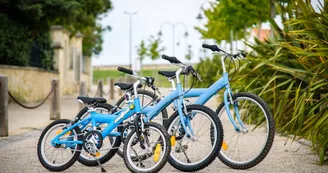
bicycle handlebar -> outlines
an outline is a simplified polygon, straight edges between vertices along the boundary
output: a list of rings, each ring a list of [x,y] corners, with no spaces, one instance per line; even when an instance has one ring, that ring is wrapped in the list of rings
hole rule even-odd
[[[208,49],[212,50],[214,52],[221,52],[227,56],[234,58],[241,59],[247,58],[246,57],[247,55],[243,52],[239,52],[235,54],[230,54],[221,49],[216,45],[214,44],[215,45],[202,44],[202,47]]]
[[[154,85],[155,79],[152,77],[139,77],[138,74],[133,71],[134,70],[127,69],[123,67],[118,67],[118,71],[128,74],[137,79],[140,80],[144,81],[147,85],[148,86],[155,90],[159,90],[158,89],[155,84]]]
[[[117,70],[130,75],[133,75],[134,73],[132,70],[124,68],[124,67],[119,66]]]
[[[170,63],[181,64],[181,62],[175,57],[170,57],[166,55],[163,54],[162,57],[162,59],[164,59],[170,62]]]
[[[202,47],[208,49],[212,50],[213,51],[219,52],[222,51],[217,45],[214,45],[202,44]]]

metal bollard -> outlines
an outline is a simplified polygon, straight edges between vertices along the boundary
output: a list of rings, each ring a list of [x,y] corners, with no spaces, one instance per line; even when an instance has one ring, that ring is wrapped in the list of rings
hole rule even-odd
[[[103,80],[102,79],[98,81],[98,88],[97,92],[99,92],[98,96],[101,97],[103,97]]]
[[[53,91],[51,99],[50,110],[50,120],[56,120],[60,119],[60,97],[59,84],[59,80],[57,79],[53,79],[52,82],[52,87]]]
[[[0,75],[0,137],[4,137],[9,135],[8,130],[8,80],[7,76],[4,76]]]
[[[79,95],[82,96],[86,96],[87,93],[86,82],[82,81],[80,82]],[[84,104],[80,103],[79,104],[79,109],[80,111],[83,107],[84,109]]]

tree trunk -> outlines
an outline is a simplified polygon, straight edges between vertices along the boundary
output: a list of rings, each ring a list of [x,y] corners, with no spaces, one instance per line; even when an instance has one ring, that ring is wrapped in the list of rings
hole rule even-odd
[[[247,28],[246,23],[244,23],[244,37],[245,41],[248,41],[247,34],[247,30],[246,32]],[[247,46],[248,45],[244,44],[244,50],[246,51]]]
[[[261,22],[262,24],[261,20],[259,20],[258,27],[258,38],[260,41],[261,31]]]
[[[232,53],[233,51],[233,31],[231,28],[230,33],[230,47],[231,45],[230,50]]]
[[[275,0],[270,0],[270,16],[273,21],[276,15],[275,6]],[[270,32],[270,38],[273,38],[274,34],[274,30],[272,26]]]
[[[238,46],[238,35],[236,31],[235,36],[235,48],[237,52]]]

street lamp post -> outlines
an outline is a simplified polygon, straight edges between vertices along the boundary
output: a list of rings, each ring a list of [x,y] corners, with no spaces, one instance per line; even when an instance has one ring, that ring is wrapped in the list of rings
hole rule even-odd
[[[188,37],[188,35],[187,28],[185,24],[181,22],[175,23],[173,24],[169,22],[163,22],[161,25],[160,30],[158,34],[160,36],[162,36],[163,35],[161,29],[162,31],[162,27],[165,25],[168,25],[172,27],[172,53],[174,57],[175,55],[175,27],[179,25],[183,25],[185,30],[185,32],[184,36],[187,37]]]
[[[124,14],[129,15],[129,60],[130,58],[129,64],[129,68],[132,69],[132,16],[138,13],[136,12],[129,12],[125,11]]]

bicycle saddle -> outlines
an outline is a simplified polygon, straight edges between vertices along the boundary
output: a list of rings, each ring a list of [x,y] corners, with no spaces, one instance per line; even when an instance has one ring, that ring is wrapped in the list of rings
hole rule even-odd
[[[90,104],[101,103],[105,103],[107,102],[106,99],[99,97],[92,97],[82,96],[78,96],[77,99],[82,102],[86,104]]]
[[[119,89],[124,90],[132,90],[133,88],[133,82],[132,84],[126,83],[114,83],[114,86],[117,86]],[[142,86],[140,83],[137,88],[141,88]]]
[[[158,71],[158,75],[159,74],[166,77],[173,78],[175,77],[176,73],[176,71]],[[185,74],[185,72],[181,72],[180,74]]]

